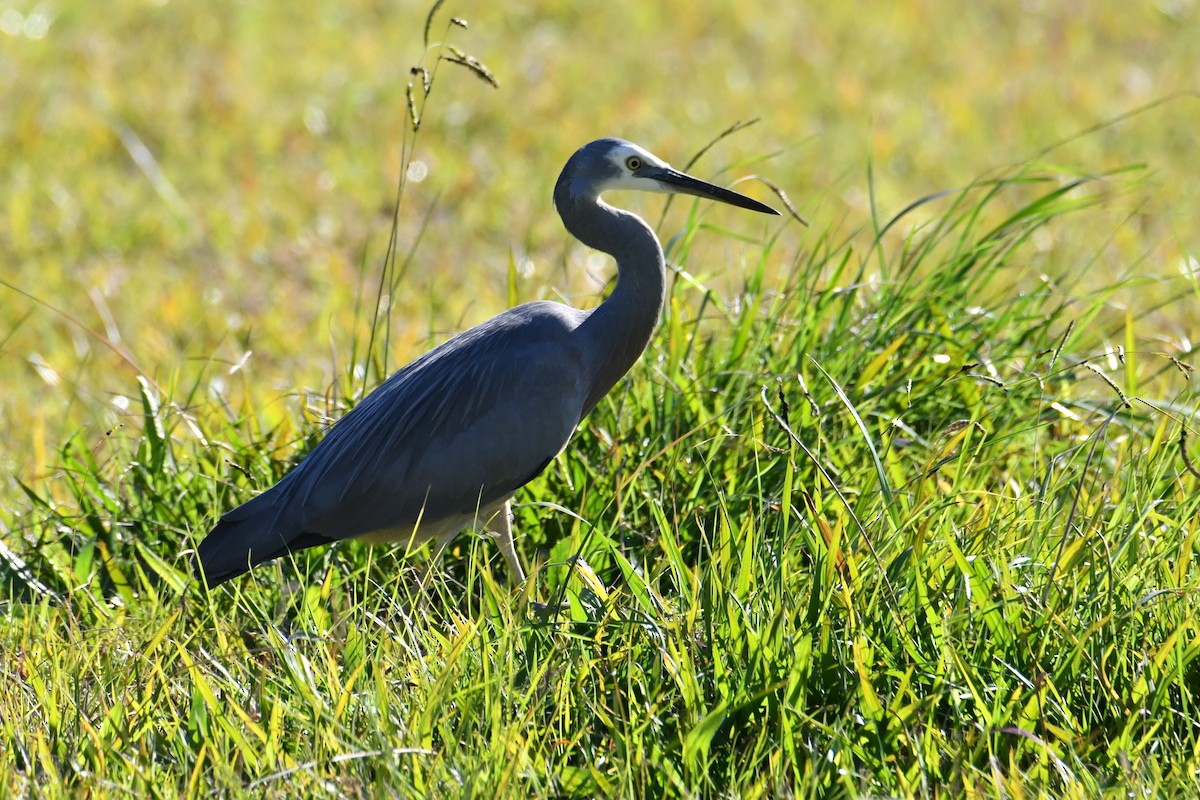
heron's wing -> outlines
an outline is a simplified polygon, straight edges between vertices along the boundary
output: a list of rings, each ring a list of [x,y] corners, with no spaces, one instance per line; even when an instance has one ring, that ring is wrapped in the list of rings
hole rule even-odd
[[[564,448],[580,419],[586,393],[586,369],[570,334],[579,319],[571,308],[539,302],[511,310],[447,342],[396,373],[330,429],[329,434],[288,478],[287,501],[303,532],[339,539],[413,524],[419,519],[430,524],[456,516],[470,518],[474,512],[502,501],[546,466]]]

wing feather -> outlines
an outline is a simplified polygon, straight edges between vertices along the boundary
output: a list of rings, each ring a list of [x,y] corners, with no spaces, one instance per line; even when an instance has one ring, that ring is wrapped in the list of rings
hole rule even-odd
[[[336,424],[306,459],[285,480],[288,497],[283,504],[298,512],[300,530],[333,538],[345,538],[412,524],[462,516],[502,501],[539,472],[566,445],[582,414],[586,391],[586,368],[570,334],[585,315],[557,303],[533,303],[517,307],[441,345],[397,372]]]

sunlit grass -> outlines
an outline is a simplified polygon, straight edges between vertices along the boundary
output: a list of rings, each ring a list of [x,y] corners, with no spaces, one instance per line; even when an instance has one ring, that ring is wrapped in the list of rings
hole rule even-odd
[[[1,517],[0,746],[6,785],[14,794],[508,796],[1094,796],[1103,792],[1197,793],[1197,572],[1192,563],[1200,516],[1193,319],[1200,285],[1180,268],[1195,242],[1194,201],[1167,167],[1195,149],[1171,137],[1194,107],[1180,100],[1045,152],[1044,147],[1122,109],[1098,89],[1113,68],[1096,47],[1145,40],[1098,15],[1089,29],[1038,27],[1048,51],[976,36],[977,11],[948,14],[936,44],[887,14],[800,20],[816,10],[730,11],[711,32],[702,16],[668,5],[615,7],[598,20],[444,8],[437,27],[496,71],[501,91],[443,64],[415,139],[403,90],[415,62],[391,50],[420,42],[424,11],[303,8],[292,14],[241,6],[219,20],[193,8],[120,6],[97,28],[89,6],[63,12],[49,29],[68,43],[51,60],[42,40],[20,41],[22,66],[37,67],[61,137],[35,138],[27,104],[0,133],[29,152],[5,190],[11,287],[0,288],[3,354],[12,365],[13,474]],[[659,227],[673,268],[663,322],[644,359],[583,424],[571,447],[516,499],[518,546],[536,577],[516,592],[492,543],[464,534],[432,571],[424,558],[346,543],[268,565],[210,594],[192,584],[187,553],[221,513],[279,478],[379,373],[509,303],[546,295],[594,304],[608,269],[560,232],[546,198],[570,149],[596,134],[625,133],[679,164],[738,116],[764,120],[718,144],[695,169],[730,180],[757,171],[785,188],[812,224],[755,219],[677,199]],[[1036,79],[1034,52],[1061,59],[1093,57],[1094,79],[1074,89],[1089,120],[1058,118],[1015,88]],[[657,64],[681,58],[721,80],[673,116],[646,98],[682,94],[613,42],[655,36]],[[954,68],[931,92],[943,105],[846,123],[857,140],[795,140],[890,95]],[[850,51],[850,32],[877,46],[790,109],[796,72]],[[581,28],[612,55],[582,101],[563,89],[586,72],[565,55]],[[928,58],[887,81],[882,30]],[[381,275],[395,181],[406,174],[393,266]],[[1159,61],[1118,66],[1172,72],[1194,43],[1167,38]],[[170,189],[134,160],[125,125],[148,147]],[[181,52],[188,91],[167,91],[139,59],[170,76]],[[62,187],[81,214],[53,192],[56,158],[81,178]],[[979,88],[1000,80],[1023,101],[1003,105]],[[311,46],[304,60],[277,56],[300,32]],[[137,56],[107,48],[122,35],[148,41]],[[656,201],[620,196],[655,221]],[[99,100],[71,82],[85,74],[102,89]],[[468,17],[468,31],[446,26],[449,13]]]
[[[392,302],[394,357],[406,361],[437,337],[485,319],[507,303],[509,258],[525,267],[516,286],[521,299],[562,294],[594,303],[598,270],[574,257],[548,201],[554,178],[573,148],[600,135],[623,135],[678,163],[736,120],[763,121],[717,147],[697,166],[704,176],[743,175],[737,161],[771,156],[752,167],[785,188],[820,230],[860,231],[872,211],[865,164],[873,163],[876,213],[883,218],[914,199],[1035,158],[1069,170],[1100,172],[1144,162],[1147,182],[1131,201],[1098,213],[1088,225],[1042,234],[1035,252],[1048,268],[1071,269],[1094,290],[1133,269],[1144,279],[1172,278],[1200,248],[1192,221],[1200,215],[1192,171],[1200,107],[1191,95],[1046,152],[1052,144],[1173,92],[1195,91],[1200,42],[1185,32],[1196,8],[1178,2],[1082,11],[1052,4],[968,8],[881,3],[856,8],[744,3],[697,13],[690,3],[612,3],[586,12],[538,2],[517,8],[468,3],[443,9],[471,22],[456,41],[493,67],[499,91],[460,70],[432,114],[418,156],[427,177],[410,185],[399,240],[407,248],[424,225],[426,245]],[[425,1],[387,8],[363,3],[266,5],[104,3],[8,4],[0,82],[0,239],[5,281],[64,311],[132,356],[134,369],[74,324],[6,288],[0,292],[0,350],[6,379],[0,412],[6,474],[45,475],[62,438],[81,429],[93,440],[120,421],[139,369],[161,383],[212,385],[238,400],[247,387],[259,408],[301,388],[322,391],[339,371],[345,343],[366,336],[365,322],[353,314],[362,263],[378,264],[389,229],[410,67],[420,60]],[[737,287],[724,252],[713,248],[695,267],[726,293]],[[1124,306],[1159,291],[1145,284],[1113,298]],[[658,214],[652,200],[630,198],[636,209]],[[777,262],[767,265],[770,282],[786,282]],[[785,233],[789,248],[806,247],[798,231]],[[1180,322],[1167,318],[1156,326],[1177,335]]]

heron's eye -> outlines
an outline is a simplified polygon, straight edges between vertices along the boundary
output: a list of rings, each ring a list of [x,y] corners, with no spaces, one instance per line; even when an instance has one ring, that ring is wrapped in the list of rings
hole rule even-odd
[[[631,156],[625,161],[627,168],[631,171],[636,171],[642,167],[642,162],[640,158],[636,156]]]

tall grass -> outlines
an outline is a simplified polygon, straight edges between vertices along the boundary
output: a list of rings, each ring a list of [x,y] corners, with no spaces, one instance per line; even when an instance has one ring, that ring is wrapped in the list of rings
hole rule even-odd
[[[109,464],[96,464],[86,446],[70,441],[60,455],[74,503],[51,505],[34,488],[9,559],[2,739],[17,790],[126,787],[140,794],[208,794],[215,786],[269,795],[464,793],[596,795],[1085,794],[1123,787],[1195,791],[1197,632],[1193,554],[1200,497],[1179,448],[1196,406],[1183,358],[1143,349],[1132,317],[1104,323],[1104,296],[1073,298],[1049,286],[1015,293],[1001,283],[1029,286],[1030,237],[1043,226],[1068,226],[1106,194],[1030,168],[946,196],[928,222],[862,251],[825,233],[792,256],[775,249],[776,226],[727,239],[745,289],[723,300],[687,276],[690,237],[726,236],[696,207],[670,256],[677,267],[663,324],[640,367],[586,422],[567,452],[517,499],[521,550],[540,567],[525,590],[514,593],[493,573],[497,555],[485,540],[460,538],[443,568],[421,576],[419,560],[349,544],[287,560],[206,596],[190,584],[180,547],[199,538],[243,483],[263,486],[287,468],[292,430],[259,431],[248,417],[215,431],[142,385],[143,428]],[[773,289],[760,280],[767,262],[787,257],[795,263],[791,284]],[[562,613],[536,612],[533,600],[565,600]],[[1003,197],[1016,205],[997,219],[990,205]]]

